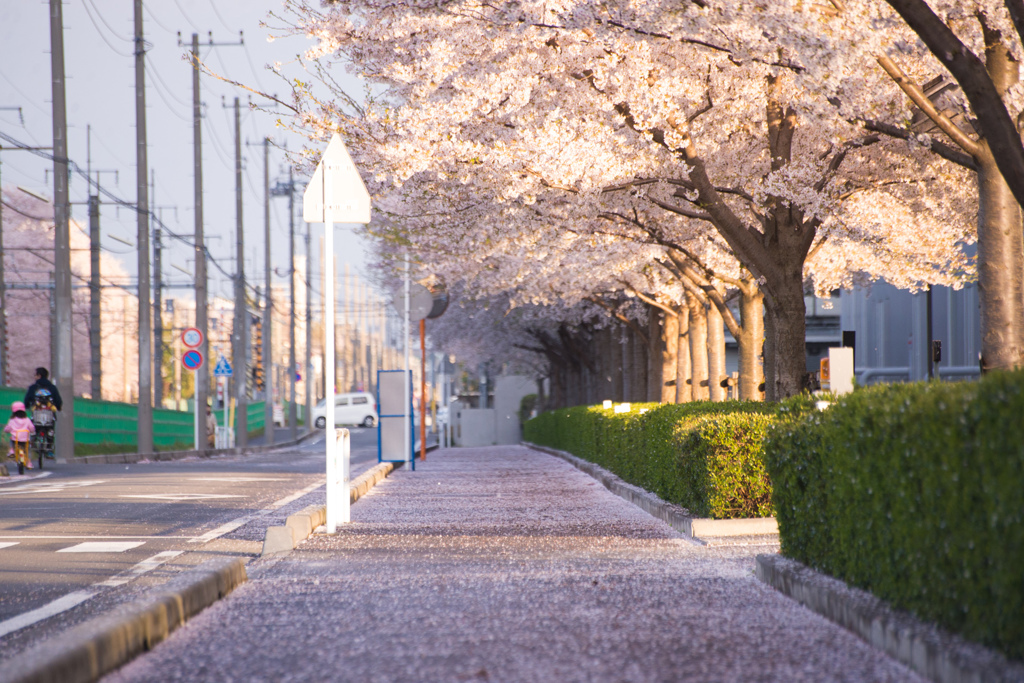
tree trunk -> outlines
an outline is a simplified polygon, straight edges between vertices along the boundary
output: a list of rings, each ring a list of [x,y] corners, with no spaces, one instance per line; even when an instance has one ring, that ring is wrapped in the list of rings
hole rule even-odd
[[[708,381],[707,316],[705,305],[695,297],[688,296],[689,314],[689,341],[691,369],[691,388],[693,400],[709,400]]]
[[[632,396],[634,384],[634,374],[633,367],[634,363],[633,344],[633,331],[627,327],[622,330],[622,340],[620,344],[623,389],[619,401],[622,402],[628,402],[632,400]]]
[[[647,380],[649,375],[647,364],[647,344],[641,335],[634,332],[632,336],[634,360],[633,365],[634,374],[633,381],[633,395],[630,402],[644,402],[647,398]]]
[[[721,313],[716,306],[712,305],[707,308],[707,331],[709,395],[711,401],[724,401],[727,397],[727,389],[720,385],[726,376],[725,340],[724,335],[724,324]]]
[[[761,354],[764,340],[764,296],[755,286],[748,291],[741,291],[740,309],[741,323],[740,337],[737,339],[739,360],[739,399],[744,400],[760,400],[762,396],[759,386],[763,378]]]
[[[766,391],[765,398],[769,401],[777,401],[800,393],[804,387],[804,378],[807,374],[805,337],[806,329],[805,317],[806,313],[801,275],[794,272],[784,279],[780,278],[766,295],[764,366]]]
[[[679,344],[679,325],[677,316],[663,313],[663,322],[661,327],[662,335],[661,345],[662,351],[661,393],[660,398],[660,403],[674,403],[676,399],[676,377],[678,365],[677,357]]]
[[[608,336],[609,340],[608,352],[609,363],[608,370],[611,380],[611,386],[609,398],[617,403],[623,401],[623,359],[621,337],[622,339],[622,331],[620,326],[615,325],[609,328]]]
[[[691,401],[693,396],[692,388],[690,384],[691,376],[691,361],[689,345],[689,308],[684,304],[678,308],[677,322],[678,334],[678,346],[676,376],[676,403],[683,403]]]
[[[662,402],[664,363],[666,349],[663,337],[664,327],[661,318],[661,310],[649,305],[648,309],[647,356],[647,391],[646,402]]]
[[[1024,234],[1022,230],[1021,210],[986,145],[983,155],[978,155],[979,210],[977,252],[978,282],[981,316],[981,371],[1018,368],[1024,363],[1024,267]]]

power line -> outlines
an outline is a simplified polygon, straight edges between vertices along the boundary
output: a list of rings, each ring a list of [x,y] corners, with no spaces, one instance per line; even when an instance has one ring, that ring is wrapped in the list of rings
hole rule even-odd
[[[90,1],[86,0],[83,6],[90,21],[93,25],[102,41],[116,54],[125,58],[130,58],[134,55],[122,52],[109,42],[104,33],[93,17],[89,9]],[[116,32],[114,37],[118,37]],[[93,9],[98,13],[95,7]],[[104,19],[103,23],[106,23]]]

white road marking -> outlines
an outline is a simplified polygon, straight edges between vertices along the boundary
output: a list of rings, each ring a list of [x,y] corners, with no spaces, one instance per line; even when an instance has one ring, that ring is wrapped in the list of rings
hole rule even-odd
[[[45,493],[53,493],[62,491],[66,489],[77,488],[107,483],[105,480],[87,480],[83,481],[63,480],[58,481],[26,484],[15,487],[7,491],[0,491],[0,496],[6,496],[22,494]]]
[[[0,623],[0,637],[29,626],[50,617],[68,610],[86,601],[95,595],[96,591],[75,591],[36,609],[11,618]]]
[[[244,496],[235,494],[213,494],[191,493],[168,493],[164,494],[143,494],[121,495],[121,498],[155,499],[160,500],[179,501],[208,500],[230,498],[239,498]]]
[[[229,533],[237,529],[258,517],[269,514],[295,500],[323,486],[324,482],[318,482],[308,486],[303,489],[272,503],[269,507],[251,514],[236,519],[226,523],[202,535],[189,540],[193,543],[206,543]]]
[[[252,482],[275,481],[287,481],[287,478],[257,477],[240,477],[212,477],[192,478],[191,481],[227,482],[233,483],[236,482]]]
[[[18,545],[18,542],[0,542],[0,549],[6,548],[11,546]]]
[[[4,478],[0,478],[0,485],[20,484],[31,480],[44,478],[52,475],[53,471],[45,471],[32,475],[14,475]]]
[[[145,541],[133,542],[121,542],[104,541],[100,542],[85,542],[72,546],[58,550],[59,553],[120,553],[143,545]]]
[[[164,551],[137,564],[128,570],[112,577],[105,581],[95,583],[93,586],[98,587],[114,587],[126,584],[144,574],[155,569],[168,560],[183,554],[183,551]]]
[[[91,535],[0,535],[0,539],[41,540],[67,540],[90,539],[139,539],[152,540],[156,539],[165,540],[176,540],[192,538],[191,536],[151,536],[101,535],[89,534]]]

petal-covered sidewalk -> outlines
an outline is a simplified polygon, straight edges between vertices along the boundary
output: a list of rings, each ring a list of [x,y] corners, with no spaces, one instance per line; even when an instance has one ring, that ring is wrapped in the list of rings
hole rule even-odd
[[[107,678],[111,681],[172,680],[395,681],[920,681],[916,674],[853,635],[758,582],[753,574],[755,554],[771,550],[763,546],[703,546],[693,543],[558,458],[520,447],[439,450],[413,471],[398,469],[352,508],[353,523],[334,536],[316,534],[284,558],[259,560],[249,565],[249,582],[203,613],[154,650]]]

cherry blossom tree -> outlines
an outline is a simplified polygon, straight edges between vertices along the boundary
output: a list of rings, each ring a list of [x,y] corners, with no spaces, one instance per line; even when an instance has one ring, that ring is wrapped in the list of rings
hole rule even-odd
[[[386,209],[400,187],[404,204],[426,196],[461,197],[452,225],[437,225],[436,238],[464,246],[496,245],[510,233],[525,234],[514,224],[533,212],[543,217],[552,189],[575,197],[570,207],[583,230],[593,230],[589,215],[617,213],[605,206],[608,187],[654,181],[640,196],[665,212],[714,229],[716,237],[750,275],[766,305],[765,372],[769,399],[798,392],[805,371],[803,299],[808,281],[819,290],[883,275],[895,282],[960,282],[967,270],[954,245],[973,236],[963,217],[965,177],[942,159],[925,159],[922,149],[890,141],[837,113],[822,94],[800,80],[801,68],[785,56],[772,58],[699,38],[709,26],[707,13],[665,10],[659,3],[633,2],[611,6],[511,3],[497,6],[462,3],[426,7],[411,3],[339,2],[322,12],[296,4],[304,29],[320,40],[308,57],[315,60],[347,59],[383,90],[357,114],[298,90],[299,121],[316,133],[340,127],[350,136],[365,168],[376,169],[372,191]],[[490,262],[479,276],[497,287],[526,259],[514,258],[503,269]],[[483,226],[466,207],[483,205],[503,222]],[[876,208],[915,220],[897,231]],[[909,226],[931,235],[924,241],[905,238]],[[757,27],[750,23],[734,33],[734,43]]]

